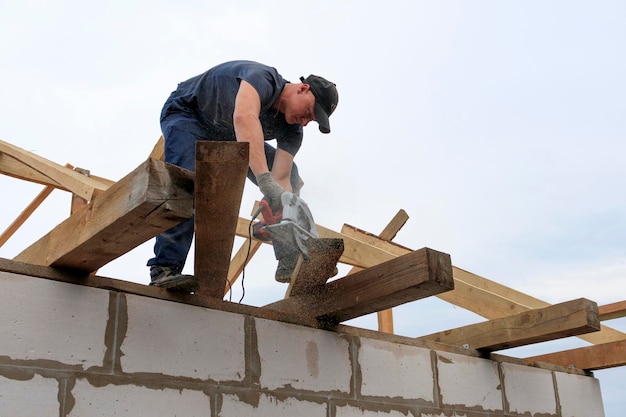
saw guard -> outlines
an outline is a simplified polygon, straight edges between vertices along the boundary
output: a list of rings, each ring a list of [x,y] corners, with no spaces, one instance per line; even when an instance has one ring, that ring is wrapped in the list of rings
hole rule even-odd
[[[318,231],[307,203],[295,194],[288,192],[284,192],[281,197],[282,209],[282,220],[275,224],[265,226],[264,228],[270,235],[274,239],[283,242],[300,251],[307,260],[309,259],[308,249],[304,243],[308,238],[318,238]]]

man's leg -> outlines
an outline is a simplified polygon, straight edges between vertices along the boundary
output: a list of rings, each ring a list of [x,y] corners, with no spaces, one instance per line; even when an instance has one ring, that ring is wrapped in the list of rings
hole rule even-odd
[[[151,267],[151,285],[155,285],[160,287],[181,289],[187,291],[193,291],[197,285],[197,281],[193,276],[181,274],[183,268],[191,246],[194,232],[194,218],[192,217],[157,236],[154,248],[155,257],[149,260],[147,265]],[[206,129],[196,120],[186,113],[176,113],[166,116],[161,122],[162,131],[165,139],[165,161],[190,170],[195,171],[195,149],[197,140],[205,139]]]

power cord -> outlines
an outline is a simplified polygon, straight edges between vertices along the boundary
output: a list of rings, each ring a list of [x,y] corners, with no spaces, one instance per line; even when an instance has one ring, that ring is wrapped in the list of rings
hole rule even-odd
[[[262,208],[263,207],[259,207],[255,212],[252,217],[249,224],[248,229],[248,248],[247,252],[246,257],[243,264],[241,284],[242,288],[242,295],[238,303],[241,304],[245,296],[245,287],[244,283],[245,279],[245,267],[246,267],[250,257],[252,242],[252,229],[254,220],[256,219],[261,212]],[[230,293],[230,301],[232,301],[232,287],[229,281]]]

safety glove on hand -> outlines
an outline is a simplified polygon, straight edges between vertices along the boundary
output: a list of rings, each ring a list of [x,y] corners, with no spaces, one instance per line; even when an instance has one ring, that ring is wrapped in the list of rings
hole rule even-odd
[[[272,177],[270,172],[259,174],[256,178],[260,190],[265,197],[268,201],[273,212],[281,208],[281,196],[286,190],[279,185]]]

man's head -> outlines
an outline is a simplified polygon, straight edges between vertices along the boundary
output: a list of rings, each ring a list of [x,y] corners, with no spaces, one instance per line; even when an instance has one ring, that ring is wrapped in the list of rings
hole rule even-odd
[[[314,112],[315,118],[319,125],[319,130],[323,133],[330,133],[329,117],[334,111],[338,102],[338,93],[335,84],[319,76],[314,75],[310,75],[306,78],[300,77],[301,82],[306,85],[308,85],[311,92],[315,98]]]

